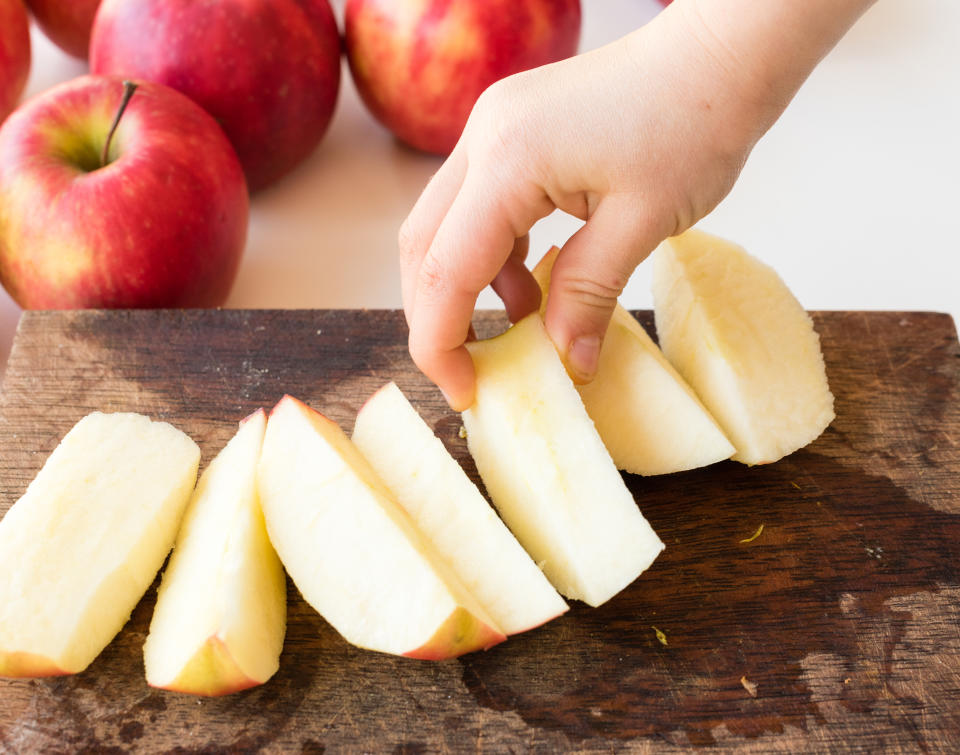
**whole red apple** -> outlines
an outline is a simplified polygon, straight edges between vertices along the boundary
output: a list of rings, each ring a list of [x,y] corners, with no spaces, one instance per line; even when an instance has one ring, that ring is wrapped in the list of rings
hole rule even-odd
[[[95,73],[120,75],[160,82],[183,92],[213,115],[222,126],[240,158],[251,190],[262,188],[288,172],[314,149],[326,130],[336,103],[340,72],[340,38],[328,0],[220,0],[211,3],[192,0],[104,0],[94,24],[90,56],[91,70]]]
[[[92,23],[101,0],[26,0],[28,6],[39,26],[50,40],[67,53],[79,58],[87,59]]]
[[[361,97],[374,116],[404,142],[425,151],[444,154],[452,150],[479,95],[493,82],[514,73],[571,56],[577,52],[581,19],[580,0],[430,0],[347,0],[345,15],[345,43],[351,71]]]
[[[23,90],[29,73],[31,54],[28,17],[21,0],[0,0],[0,120],[10,113],[16,105]]]
[[[26,308],[70,308],[197,307],[223,304],[234,279],[245,243],[250,202],[240,163],[214,118],[182,94],[160,85],[140,81],[109,140],[108,136],[124,96],[124,83],[117,77],[84,76],[58,86],[24,104],[0,127],[0,281],[17,303]]]

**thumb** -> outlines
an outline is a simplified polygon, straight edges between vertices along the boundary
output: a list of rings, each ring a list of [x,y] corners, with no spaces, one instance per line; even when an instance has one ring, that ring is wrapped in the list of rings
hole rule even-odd
[[[670,231],[660,229],[637,211],[636,198],[610,195],[603,199],[585,225],[570,238],[560,251],[552,270],[545,319],[546,327],[573,380],[582,384],[592,380],[597,370],[602,342],[618,299],[635,268]]]

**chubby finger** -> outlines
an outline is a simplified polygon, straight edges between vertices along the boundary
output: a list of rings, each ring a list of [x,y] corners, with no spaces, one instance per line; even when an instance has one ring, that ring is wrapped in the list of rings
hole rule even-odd
[[[461,187],[466,171],[467,163],[464,151],[461,147],[453,151],[430,180],[400,228],[398,238],[402,301],[408,326],[411,322],[411,314],[419,266],[427,252],[440,225]]]
[[[661,229],[658,223],[637,212],[634,202],[612,195],[603,199],[585,225],[569,239],[560,252],[552,269],[545,324],[572,378],[579,383],[586,383],[593,379],[598,366],[601,345],[618,299],[636,266],[645,258],[669,231]]]
[[[529,234],[516,239],[510,255],[490,285],[504,303],[507,315],[511,322],[516,322],[540,307],[541,297],[540,287],[525,263],[529,247]]]
[[[440,387],[452,408],[461,411],[473,404],[475,377],[472,361],[463,345],[468,336],[472,316],[479,293],[494,280],[514,250],[516,239],[526,234],[533,223],[553,209],[546,197],[533,190],[523,197],[487,172],[469,172],[437,231],[427,253],[420,262],[411,306],[409,347],[411,355],[420,369]]]

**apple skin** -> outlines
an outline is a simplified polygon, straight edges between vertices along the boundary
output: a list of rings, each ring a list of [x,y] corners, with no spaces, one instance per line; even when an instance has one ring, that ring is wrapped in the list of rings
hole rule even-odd
[[[27,81],[31,60],[31,50],[29,32],[29,22],[26,10],[20,0],[0,0],[0,122],[10,113],[16,105]]]
[[[69,675],[73,673],[56,665],[49,658],[36,654],[25,652],[0,652],[0,677],[17,678],[40,678]]]
[[[374,116],[405,143],[423,151],[446,155],[452,150],[478,97],[489,85],[505,76],[574,55],[579,41],[581,18],[580,0],[462,0],[455,2],[436,0],[348,0],[345,9],[345,42],[350,68],[361,98]]]
[[[160,85],[141,81],[121,119],[111,144],[111,162],[98,168],[102,147],[122,97],[123,82],[115,77],[83,76],[54,88],[23,105],[0,127],[0,282],[23,308],[85,308],[204,307],[223,304],[232,286],[244,248],[249,214],[249,199],[241,167],[221,129],[208,114],[182,94]]]
[[[197,694],[210,697],[217,697],[229,695],[261,685],[263,682],[248,677],[238,666],[226,642],[218,636],[213,635],[202,645],[184,668],[180,675],[167,686],[162,688],[187,694]],[[218,675],[211,678],[210,669],[217,669]]]
[[[290,577],[308,603],[325,617],[345,640],[361,648],[424,660],[440,660],[491,647],[507,639],[464,585],[456,578],[399,505],[363,456],[335,422],[291,395],[284,395],[271,411],[257,472],[258,486],[268,533]],[[403,621],[394,608],[383,608],[379,601],[373,603],[375,615],[367,614],[362,620],[341,608],[346,604],[364,605],[363,593],[377,581],[389,580],[404,590],[403,576],[410,574],[410,563],[421,560],[435,573],[434,586],[425,586],[424,602],[446,593],[442,600],[452,609],[433,626],[431,635],[412,647],[399,646],[395,639],[409,633],[398,630],[386,645],[368,632],[371,625],[394,626]],[[407,544],[397,549],[398,540],[390,536],[392,564],[400,564],[400,570],[373,578],[363,571],[371,562],[354,555],[364,541],[369,542],[368,531],[397,531]],[[334,535],[339,542],[349,542],[350,563],[340,563],[332,572],[329,556]],[[330,515],[335,504],[344,512],[356,506],[357,515]],[[355,588],[345,588],[339,575],[350,574]],[[299,436],[296,450],[285,446],[285,438]],[[316,522],[325,522],[320,537],[330,541],[317,542]],[[381,501],[370,506],[356,502],[368,496]],[[340,487],[339,481],[352,479],[358,482]],[[343,601],[352,589],[358,597]],[[305,486],[291,496],[298,484]],[[411,559],[411,550],[419,554]]]
[[[27,5],[44,34],[62,50],[75,57],[83,59],[87,58],[91,31],[94,18],[101,0],[26,0]]]
[[[480,621],[463,607],[457,607],[441,625],[427,643],[418,648],[405,652],[402,656],[420,660],[439,661],[457,657],[481,649],[486,650],[508,639],[503,632]]]
[[[95,20],[90,49],[91,72],[160,82],[179,90],[201,105],[220,123],[237,152],[252,192],[278,180],[311,153],[326,131],[334,110],[339,89],[341,46],[336,21],[327,0],[222,0],[218,2],[196,2],[192,0],[104,0]]]

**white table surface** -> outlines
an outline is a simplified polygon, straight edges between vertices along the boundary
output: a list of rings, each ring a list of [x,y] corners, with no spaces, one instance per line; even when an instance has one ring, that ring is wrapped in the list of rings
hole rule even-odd
[[[960,322],[960,143],[960,4],[954,0],[880,0],[810,77],[779,123],[758,144],[733,192],[700,226],[738,242],[775,267],[808,309],[905,309],[946,311]],[[233,308],[399,308],[396,230],[440,160],[401,147],[362,109],[345,66],[341,93],[332,125],[317,151],[290,176],[254,197],[246,254],[227,306]],[[596,47],[649,20],[661,8],[655,0],[583,0],[582,50]],[[61,53],[33,28],[33,67],[25,97],[85,72],[86,65]],[[562,244],[580,224],[575,219],[556,213],[540,222],[531,233],[531,258],[535,260],[553,243]],[[0,370],[5,363],[21,310],[0,290]],[[628,308],[650,308],[648,269],[641,264],[621,299]],[[479,307],[500,306],[489,290],[481,296]],[[341,20],[343,0],[333,0]]]

